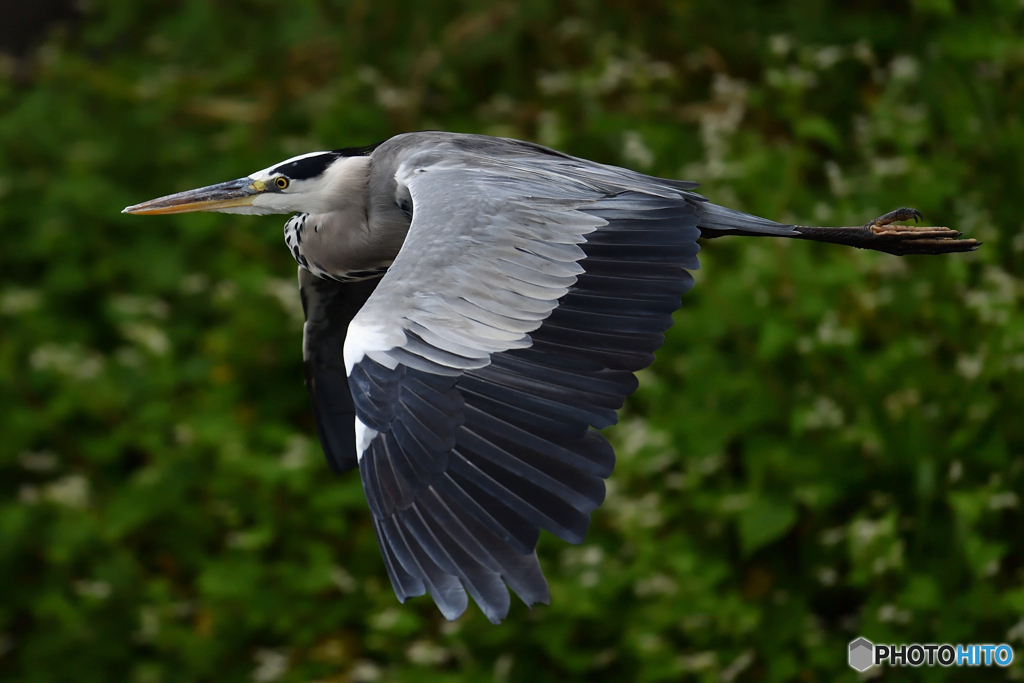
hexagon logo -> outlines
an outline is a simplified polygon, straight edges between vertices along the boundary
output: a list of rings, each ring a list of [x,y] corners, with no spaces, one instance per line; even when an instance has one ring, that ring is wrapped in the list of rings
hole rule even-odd
[[[851,667],[860,672],[865,671],[873,665],[873,652],[874,644],[861,636],[849,644],[848,662]]]

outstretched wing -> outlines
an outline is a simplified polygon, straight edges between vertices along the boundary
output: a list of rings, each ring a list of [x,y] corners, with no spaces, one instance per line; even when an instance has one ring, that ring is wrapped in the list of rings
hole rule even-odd
[[[508,586],[528,604],[548,601],[548,590],[534,551],[542,528],[573,544],[583,541],[591,512],[602,503],[615,454],[597,430],[617,422],[616,411],[637,385],[632,373],[650,364],[683,294],[694,283],[687,270],[698,268],[697,213],[685,190],[646,176],[556,155],[490,155],[452,148],[405,155],[395,167],[398,191],[412,196],[413,219],[406,241],[388,273],[350,324],[344,355],[355,406],[359,469],[389,576],[399,600],[428,592],[448,620],[463,614],[470,594],[493,623],[509,612]]]
[[[340,282],[319,278],[300,266],[298,273],[300,293],[305,319],[303,330],[303,356],[307,386],[314,412],[314,418],[321,445],[331,469],[338,474],[354,469],[357,465],[354,420],[356,413],[341,352],[350,322],[380,282],[380,278],[351,282]]]

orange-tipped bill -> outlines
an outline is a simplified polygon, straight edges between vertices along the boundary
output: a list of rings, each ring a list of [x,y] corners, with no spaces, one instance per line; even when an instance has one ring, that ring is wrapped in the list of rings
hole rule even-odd
[[[122,213],[149,215],[171,214],[201,211],[229,211],[234,208],[251,206],[254,198],[259,194],[259,189],[249,177],[182,192],[155,199],[125,208]]]

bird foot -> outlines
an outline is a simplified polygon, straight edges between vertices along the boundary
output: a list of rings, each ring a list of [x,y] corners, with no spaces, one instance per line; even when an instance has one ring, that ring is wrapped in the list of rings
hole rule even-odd
[[[888,244],[875,246],[864,246],[897,255],[914,254],[936,254],[972,251],[977,249],[981,244],[973,239],[960,240],[961,232],[945,227],[909,225],[895,225],[896,222],[912,220],[916,223],[924,216],[916,209],[903,207],[887,213],[862,226],[869,231],[873,239]]]
[[[939,227],[908,225],[893,225],[899,221],[907,221],[913,219],[916,224],[923,216],[919,210],[904,207],[887,213],[865,224],[864,228],[869,228],[873,234],[880,236],[896,237],[900,239],[916,239],[936,237],[947,237],[953,239],[959,237],[961,233],[945,227]]]
[[[948,253],[975,251],[982,243],[974,239],[959,239],[962,233],[945,227],[910,225],[896,225],[897,222],[912,220],[916,222],[923,217],[918,210],[904,207],[885,214],[859,227],[824,228],[797,226],[802,238],[885,252],[896,255],[921,254],[934,255]]]
[[[923,217],[920,211],[911,208],[904,207],[891,211],[865,224],[865,227],[874,227],[881,228],[889,225],[895,222],[911,220],[912,218],[916,224]]]

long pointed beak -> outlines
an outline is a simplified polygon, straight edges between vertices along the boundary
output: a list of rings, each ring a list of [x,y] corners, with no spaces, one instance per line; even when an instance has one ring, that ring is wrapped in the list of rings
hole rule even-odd
[[[264,183],[246,178],[239,179],[170,195],[127,207],[121,213],[149,215],[171,214],[201,211],[214,211],[252,205],[253,200],[264,188],[258,187]]]

